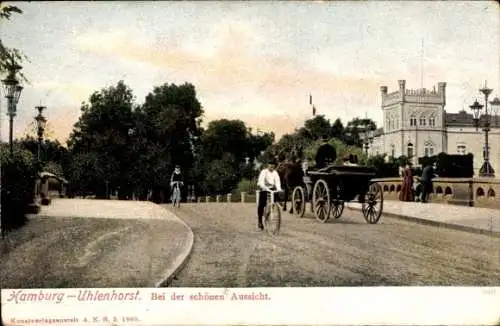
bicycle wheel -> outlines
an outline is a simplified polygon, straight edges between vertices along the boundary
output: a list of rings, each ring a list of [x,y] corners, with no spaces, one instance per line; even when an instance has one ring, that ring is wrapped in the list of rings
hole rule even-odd
[[[178,188],[177,187],[175,192],[176,194],[176,199],[175,206],[180,207],[180,199],[181,201],[180,194],[180,189]]]
[[[279,233],[281,225],[281,210],[278,204],[268,205],[265,210],[264,221],[264,227],[267,232],[271,235],[276,235]]]
[[[173,207],[176,207],[177,203],[177,187],[174,187],[172,194],[172,203]]]

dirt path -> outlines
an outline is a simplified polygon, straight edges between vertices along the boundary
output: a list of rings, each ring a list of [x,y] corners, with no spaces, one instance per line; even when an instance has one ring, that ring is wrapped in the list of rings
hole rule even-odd
[[[166,208],[174,212],[192,228],[195,238],[193,253],[185,268],[170,285],[176,287],[311,286],[430,285],[498,285],[500,278],[500,239],[486,236],[407,222],[393,218],[383,217],[378,225],[367,225],[359,212],[347,210],[339,220],[321,224],[309,217],[297,219],[285,213],[281,236],[274,238],[256,229],[255,204],[222,204],[210,203],[206,204],[184,204],[178,209]]]

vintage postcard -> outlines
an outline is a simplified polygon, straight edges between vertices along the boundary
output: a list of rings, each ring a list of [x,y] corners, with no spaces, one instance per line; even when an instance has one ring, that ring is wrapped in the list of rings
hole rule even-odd
[[[1,207],[0,273],[2,325],[499,325],[500,317],[500,8],[495,1],[102,1],[32,2],[1,2],[0,111]]]

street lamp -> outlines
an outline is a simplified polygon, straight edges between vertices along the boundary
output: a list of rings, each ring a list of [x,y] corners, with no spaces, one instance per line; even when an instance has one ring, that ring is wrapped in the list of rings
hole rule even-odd
[[[13,150],[13,121],[16,114],[17,103],[18,103],[20,96],[23,87],[19,85],[19,82],[16,78],[16,73],[23,68],[19,65],[13,64],[8,69],[8,75],[6,79],[2,80],[4,87],[5,97],[7,98],[8,106],[8,110],[7,114],[9,117],[9,141],[10,153],[12,156]]]
[[[37,125],[38,144],[37,159],[40,168],[41,160],[41,150],[43,139],[43,134],[46,127],[46,122],[47,122],[46,118],[42,115],[42,111],[47,108],[43,106],[36,106],[35,109],[38,110],[38,114],[35,118]]]
[[[374,137],[374,132],[371,128],[367,127],[366,126],[366,131],[362,132],[359,133],[360,139],[361,139],[363,143],[363,147],[365,150],[366,156],[368,156],[368,150],[373,143]]]
[[[485,86],[479,90],[483,94],[485,99],[484,101],[485,105],[480,104],[476,99],[474,103],[469,106],[473,113],[473,121],[477,131],[480,127],[484,131],[485,137],[485,147],[483,153],[483,159],[484,161],[479,171],[479,176],[484,177],[495,177],[495,172],[491,165],[489,155],[489,135],[492,118],[492,115],[496,115],[500,106],[500,101],[496,96],[493,101],[489,102],[491,106],[489,111],[488,104],[488,98],[491,93],[494,90],[487,87],[485,82]],[[482,110],[484,106],[484,114]]]

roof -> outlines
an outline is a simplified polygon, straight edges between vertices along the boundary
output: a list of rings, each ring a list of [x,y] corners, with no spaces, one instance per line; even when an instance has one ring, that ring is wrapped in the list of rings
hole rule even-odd
[[[469,113],[464,110],[462,110],[457,113],[449,113],[445,112],[445,126],[468,126],[473,127],[474,125],[473,118],[473,114]],[[498,115],[492,116],[491,127],[496,128],[500,128],[500,118]],[[482,125],[485,119],[483,115],[480,119]]]
[[[57,179],[63,183],[66,183],[67,185],[68,181],[67,180],[52,173],[44,171],[43,171],[39,173],[40,178],[47,177],[47,178],[49,177]]]

